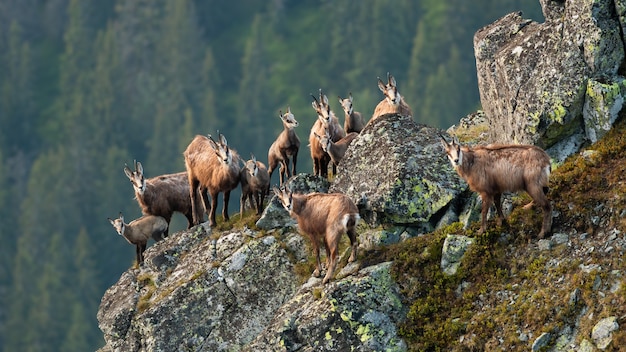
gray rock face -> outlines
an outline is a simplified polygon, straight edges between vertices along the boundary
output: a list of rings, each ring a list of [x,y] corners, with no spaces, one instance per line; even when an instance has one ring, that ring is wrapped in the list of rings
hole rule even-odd
[[[298,286],[288,254],[274,237],[269,236],[247,241],[242,233],[235,232],[224,235],[216,241],[211,240],[200,226],[189,232],[180,233],[154,245],[146,253],[146,264],[139,269],[132,269],[122,275],[119,282],[106,291],[97,316],[109,350],[136,351],[168,351],[183,350],[208,351],[231,350],[250,342],[261,332],[285,299],[294,293]]]
[[[371,224],[389,223],[417,225],[437,220],[432,217],[467,187],[451,167],[442,149],[438,134],[440,130],[415,123],[411,117],[394,114],[388,114],[380,117],[368,125],[350,145],[338,168],[337,175],[330,188],[330,192],[340,192],[349,196],[359,208],[363,219]]]
[[[397,336],[396,324],[405,317],[406,311],[402,304],[397,285],[389,276],[390,262],[363,269],[342,281],[329,284],[320,292],[315,294],[310,287],[303,286],[293,298],[277,311],[276,315],[266,330],[244,349],[244,351],[348,351],[352,350],[367,351],[405,351],[407,347],[403,340]]]
[[[580,0],[567,1],[541,0],[546,22],[541,24],[522,18],[521,13],[512,13],[481,29],[475,34],[474,45],[481,102],[490,126],[489,137],[491,141],[535,144],[547,148],[567,136],[591,128],[583,123],[583,109],[592,96],[603,102],[591,102],[585,109],[585,121],[613,121],[611,111],[621,110],[624,93],[619,88],[619,99],[612,93],[605,99],[598,92],[598,83],[613,92],[621,86],[622,78],[616,74],[624,59],[624,43],[620,29],[624,16],[615,13],[613,0],[600,0],[591,2]],[[592,135],[587,134],[588,138],[596,138],[592,122]]]

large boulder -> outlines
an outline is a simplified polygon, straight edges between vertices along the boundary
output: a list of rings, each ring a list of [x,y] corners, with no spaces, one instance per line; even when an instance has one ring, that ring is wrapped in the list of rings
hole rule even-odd
[[[512,13],[481,29],[474,35],[474,45],[481,102],[488,121],[490,141],[535,144],[546,148],[565,138],[574,135],[584,135],[593,140],[602,135],[607,127],[596,128],[594,122],[614,121],[622,106],[624,93],[623,79],[616,74],[624,59],[624,42],[620,29],[624,16],[616,14],[613,0],[577,0],[567,1],[541,0],[546,21],[541,24],[521,17],[521,13]],[[604,100],[585,105],[590,98]]]
[[[435,224],[444,208],[455,198],[467,188],[467,184],[460,179],[450,165],[441,146],[439,134],[443,132],[435,128],[415,123],[411,117],[394,114],[386,114],[369,123],[350,145],[338,168],[337,174],[330,188],[329,192],[340,192],[349,196],[359,208],[363,219],[372,225],[384,223],[403,224],[418,226],[428,223]]]

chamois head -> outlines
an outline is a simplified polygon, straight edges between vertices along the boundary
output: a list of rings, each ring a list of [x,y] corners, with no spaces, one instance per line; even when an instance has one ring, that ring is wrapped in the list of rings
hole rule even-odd
[[[208,135],[209,139],[209,143],[215,152],[218,160],[225,165],[230,165],[232,162],[232,154],[228,146],[226,138],[218,131],[219,139],[219,143],[214,141],[210,135]]]
[[[143,195],[146,188],[146,182],[145,178],[143,174],[143,168],[141,163],[135,160],[134,163],[135,171],[133,171],[125,164],[124,170],[125,174],[129,179],[135,191],[140,194]]]
[[[325,132],[323,137],[314,132],[313,133],[318,140],[321,146],[323,151],[327,153],[330,148],[332,141],[328,128],[325,128]]]
[[[123,236],[125,229],[124,217],[120,211],[118,218],[114,220],[110,218],[108,218],[108,219],[119,235]]]
[[[461,147],[457,138],[458,137],[454,137],[451,143],[448,143],[440,133],[441,142],[444,149],[451,164],[455,168],[461,167],[463,160],[463,154],[461,150]]]
[[[292,112],[291,111],[289,106],[288,108],[287,113],[283,114],[281,109],[279,112],[279,116],[283,122],[286,128],[291,129],[298,126],[299,124]]]
[[[319,118],[327,127],[330,122],[332,114],[330,109],[328,97],[322,93],[321,88],[319,91],[319,102],[315,96],[311,95],[315,101],[312,102],[312,106],[317,113]]]
[[[338,96],[339,101],[344,111],[347,115],[349,115],[353,113],[353,98],[351,93],[350,91],[348,98],[345,98],[345,99],[340,96]]]
[[[258,169],[259,170],[256,157],[251,153],[251,159],[245,162],[245,166],[246,172],[248,172],[252,177],[256,177],[258,173]]]
[[[285,187],[281,187],[280,189],[274,186],[273,191],[273,192],[286,210],[289,212],[291,212],[293,205],[292,200],[293,202],[293,191],[290,190]]]
[[[378,80],[378,86],[385,96],[387,100],[391,105],[396,106],[400,103],[401,98],[397,90],[396,81],[394,77],[388,72],[387,74],[388,82],[386,85],[379,77]]]

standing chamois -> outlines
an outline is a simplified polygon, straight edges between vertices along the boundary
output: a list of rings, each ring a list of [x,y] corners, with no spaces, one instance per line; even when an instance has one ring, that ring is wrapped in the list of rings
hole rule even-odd
[[[413,114],[411,109],[404,100],[402,96],[398,92],[395,78],[391,74],[387,73],[388,83],[386,84],[378,77],[378,87],[383,93],[385,97],[376,107],[372,117],[368,123],[368,124],[383,114],[395,113],[406,116],[412,116]]]
[[[254,199],[256,210],[257,215],[260,215],[263,208],[264,199],[270,183],[270,178],[266,166],[261,162],[256,160],[255,156],[252,154],[250,158],[241,169],[240,179],[242,192],[240,202],[240,217],[243,218],[246,200],[248,199],[252,208]]]
[[[124,222],[124,217],[120,211],[119,217],[115,220],[108,218],[109,221],[116,230],[118,234],[122,236],[131,244],[136,245],[136,254],[138,264],[142,264],[144,259],[143,254],[146,249],[148,240],[152,238],[156,241],[161,241],[168,228],[168,224],[163,217],[150,215],[145,215],[137,219],[132,221],[128,224]]]
[[[542,238],[551,231],[552,221],[552,209],[550,201],[547,197],[549,178],[551,171],[550,158],[546,152],[537,146],[529,145],[490,145],[473,147],[461,146],[456,138],[449,144],[440,134],[442,145],[452,166],[463,179],[468,183],[471,190],[478,193],[482,199],[481,224],[479,233],[483,233],[486,229],[487,215],[491,204],[495,203],[498,216],[497,223],[499,227],[505,219],[501,207],[501,196],[503,192],[511,192],[526,191],[533,200],[528,206],[534,203],[541,207],[543,212],[543,224],[538,237]]]
[[[270,147],[268,153],[268,162],[270,183],[272,174],[276,167],[280,164],[279,170],[280,184],[281,186],[290,177],[296,174],[297,155],[299,150],[300,141],[294,130],[299,124],[292,113],[289,106],[287,111],[283,116],[282,111],[279,112],[279,116],[282,121],[284,129]],[[290,155],[292,162],[292,168],[290,173],[289,166],[289,159]],[[267,190],[269,193],[269,185]]]
[[[353,104],[353,97],[350,91],[348,98],[343,98],[340,96],[338,96],[339,101],[343,109],[345,114],[344,129],[347,134],[353,132],[360,133],[364,126],[365,125],[362,116],[360,112],[354,111]]]
[[[327,96],[323,94],[321,88],[319,91],[319,103],[315,96],[311,95],[313,97],[312,108],[316,111],[318,118],[311,130],[309,138],[309,143],[311,150],[311,156],[313,160],[314,175],[321,176],[327,179],[328,175],[328,165],[330,161],[330,156],[324,151],[315,134],[324,136],[326,128],[328,130],[332,140],[336,142],[347,135],[342,127],[341,127],[337,118],[331,110]],[[333,164],[333,174],[336,174],[336,166]]]
[[[320,136],[314,132],[316,137],[319,141],[321,145],[323,150],[329,155],[334,166],[338,166],[339,163],[345,154],[349,145],[359,134],[355,132],[351,132],[336,142],[333,142],[327,130],[325,130],[324,136]]]
[[[228,210],[230,192],[238,186],[240,179],[240,160],[238,154],[228,147],[226,138],[218,131],[219,143],[215,142],[210,136],[197,135],[188,146],[183,154],[188,175],[191,204],[193,209],[193,224],[197,225],[203,221],[203,209],[206,209],[209,216],[210,227],[216,226],[216,212],[219,193],[223,193],[224,204],[222,214],[225,221],[229,221]],[[209,203],[207,192],[211,195],[210,210],[209,214]],[[202,198],[203,204],[199,203]]]
[[[322,270],[320,256],[319,243],[323,242],[326,252],[327,271],[322,283],[326,283],[332,278],[337,265],[339,243],[343,233],[347,233],[351,244],[351,254],[347,262],[352,262],[356,259],[358,242],[355,228],[358,221],[360,219],[358,209],[350,198],[340,193],[312,193],[304,195],[295,194],[284,188],[280,189],[274,188],[274,192],[283,206],[297,222],[300,231],[307,235],[311,241],[317,264],[313,275],[318,278]]]
[[[189,183],[187,173],[183,172],[163,175],[147,179],[144,176],[142,164],[136,161],[134,163],[135,172],[127,166],[124,167],[124,172],[129,179],[134,189],[136,199],[142,211],[142,215],[153,215],[163,217],[169,225],[174,212],[180,212],[187,218],[188,224],[188,228],[192,228],[193,220],[191,201],[189,197]],[[167,237],[168,233],[166,229],[164,236]]]

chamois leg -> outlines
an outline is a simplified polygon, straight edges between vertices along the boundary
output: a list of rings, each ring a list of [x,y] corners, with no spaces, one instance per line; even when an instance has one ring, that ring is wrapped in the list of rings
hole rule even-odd
[[[296,170],[297,156],[297,152],[295,152],[292,157],[292,176],[295,175],[296,175]]]
[[[199,191],[201,195],[202,204],[201,204],[204,210],[200,212],[201,216],[200,218],[200,222],[204,222],[204,214],[206,213],[208,217],[211,206],[211,202],[209,199],[208,189],[204,187],[200,187]]]
[[[527,191],[533,200],[534,203],[541,207],[543,214],[543,219],[542,228],[537,237],[541,239],[551,232],[552,222],[552,207],[550,202],[546,195],[547,191],[547,187],[531,187]]]
[[[255,197],[256,205],[257,215],[260,215],[263,209],[264,197],[264,193],[259,191],[256,191],[255,193]]]
[[[320,159],[316,158],[313,158],[313,173],[315,176],[319,176],[321,173]]]
[[[240,199],[240,219],[243,219],[243,217],[245,209],[246,195],[242,192]]]
[[[356,233],[355,224],[350,225],[352,226],[348,225],[347,232],[347,234],[350,240],[351,248],[351,254],[348,260],[349,263],[353,262],[356,258],[357,254],[357,250],[358,244],[356,238],[357,234]]]
[[[487,218],[489,210],[493,202],[493,197],[490,195],[486,193],[481,193],[480,195],[482,200],[481,221],[481,226],[478,232],[478,234],[483,234],[487,227]]]
[[[506,220],[505,218],[502,210],[501,193],[498,193],[494,195],[494,201],[497,213],[497,225],[501,227],[504,223],[506,226]]]
[[[190,176],[189,178],[190,188],[190,195],[192,210],[192,225],[197,225],[201,222],[202,216],[200,216],[199,204],[198,203],[199,199],[198,198],[198,194],[199,180],[196,179]]]
[[[282,186],[286,180],[288,180],[289,176],[288,178],[286,167],[285,167],[283,162],[281,162],[279,168],[280,185]]]
[[[224,204],[222,213],[224,220],[225,221],[229,221],[228,209],[230,194],[230,190],[224,192],[223,195]],[[250,198],[250,203],[252,207],[252,202]]]
[[[332,279],[335,270],[337,265],[337,259],[338,255],[337,252],[338,248],[338,243],[326,243],[326,249],[328,265],[327,266],[327,271],[325,276],[321,284],[325,284]],[[340,234],[336,234],[335,237],[340,239]],[[334,241],[337,242],[339,241]]]
[[[209,216],[209,223],[211,227],[215,227],[216,225],[216,213],[218,202],[218,197],[219,193],[217,192],[210,192],[211,194],[211,204]]]
[[[313,248],[313,251],[316,258],[316,268],[313,273],[314,278],[315,277],[319,277],[322,269],[321,268],[320,253],[319,244],[314,236],[311,236],[311,240]]]

